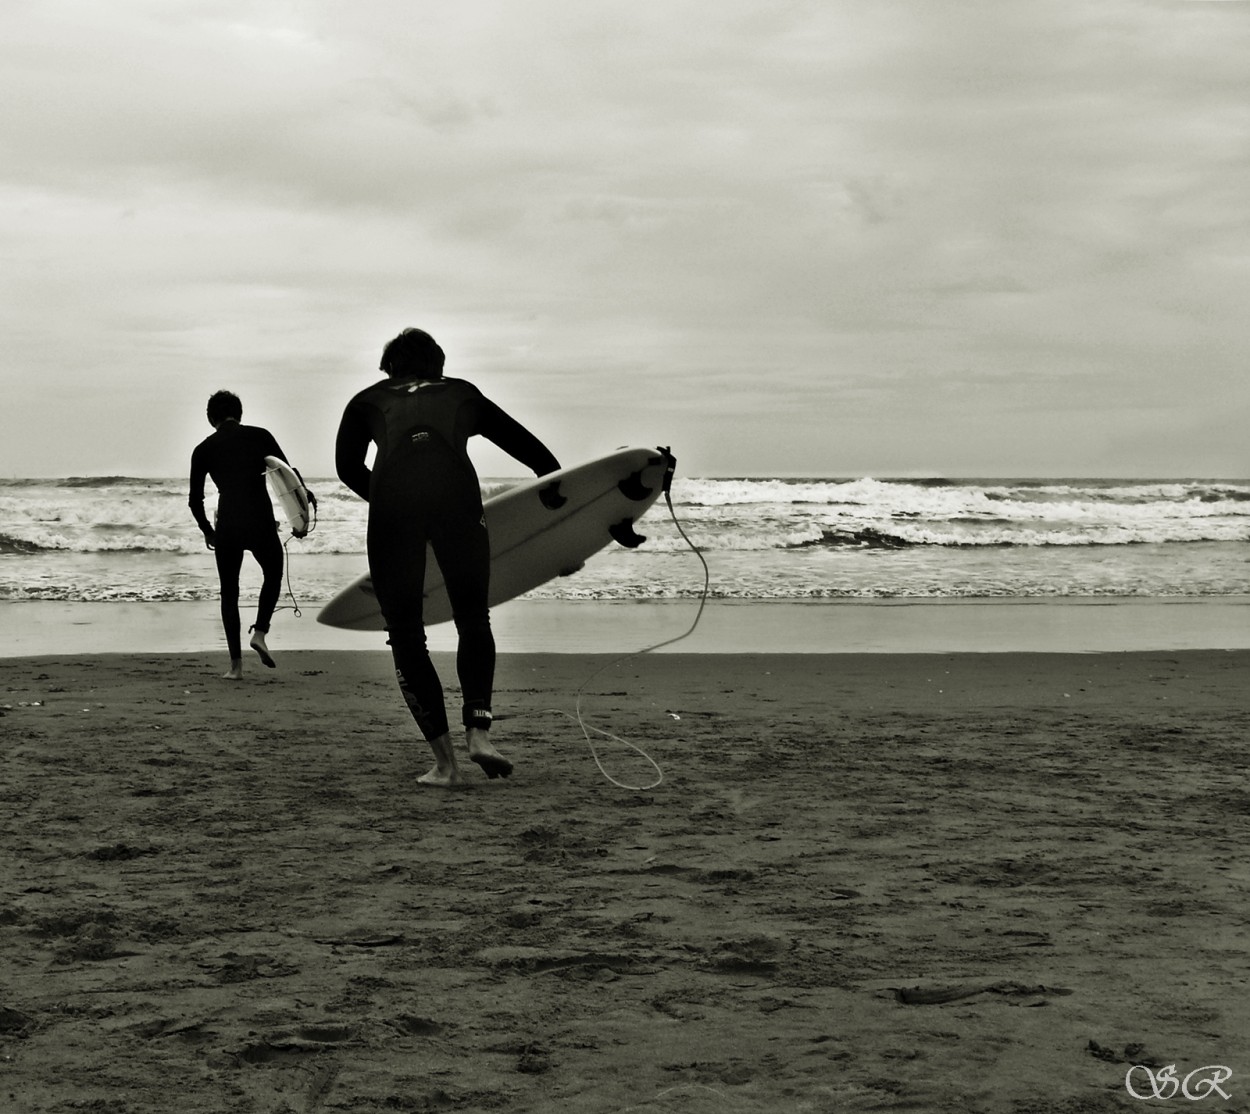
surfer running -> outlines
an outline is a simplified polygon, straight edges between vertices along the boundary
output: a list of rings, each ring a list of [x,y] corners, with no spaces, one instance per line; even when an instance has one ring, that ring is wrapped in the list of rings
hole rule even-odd
[[[195,448],[191,458],[189,507],[205,538],[206,547],[214,551],[220,584],[220,608],[231,660],[226,679],[241,680],[243,671],[240,638],[239,581],[244,551],[250,551],[262,570],[263,580],[250,644],[266,667],[275,667],[265,641],[281,590],[284,554],[266,484],[266,455],[287,461],[272,434],[265,428],[241,425],[242,403],[231,391],[217,391],[207,402],[207,419],[216,431]],[[204,505],[205,477],[210,475],[219,493],[215,527],[207,518]],[[317,504],[314,495],[308,491],[310,504]]]
[[[426,785],[451,786],[461,780],[449,729],[442,684],[427,650],[423,602],[427,544],[432,548],[445,581],[458,634],[456,665],[462,696],[468,755],[490,778],[507,777],[514,767],[488,740],[496,654],[488,607],[490,552],[478,477],[466,450],[468,437],[482,435],[540,476],[559,469],[559,463],[543,443],[465,380],[443,378],[444,351],[427,332],[408,328],[386,345],[379,366],[389,377],[360,392],[347,404],[336,438],[336,469],[343,483],[369,502],[367,548],[372,584],[387,627],[400,690],[417,725],[434,753],[435,765],[417,780]],[[378,447],[372,470],[364,463],[371,442]]]

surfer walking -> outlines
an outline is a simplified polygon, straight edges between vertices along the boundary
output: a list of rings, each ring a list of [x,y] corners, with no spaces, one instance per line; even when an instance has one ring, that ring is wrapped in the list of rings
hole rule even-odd
[[[385,346],[379,367],[388,377],[353,396],[344,411],[336,439],[336,470],[343,483],[368,502],[367,550],[372,583],[387,629],[401,695],[434,755],[435,765],[417,780],[426,785],[451,786],[462,780],[450,734],[442,683],[428,653],[422,605],[428,544],[442,571],[458,635],[456,670],[461,689],[468,756],[491,778],[508,777],[513,764],[495,749],[489,738],[496,653],[488,606],[490,552],[479,481],[465,445],[471,436],[482,435],[539,476],[559,469],[559,461],[535,436],[465,380],[443,377],[445,353],[427,332],[407,328]],[[372,469],[365,462],[371,444],[377,447]]]
[[[229,391],[216,391],[208,401],[206,415],[215,432],[192,450],[189,507],[204,536],[206,547],[214,552],[220,584],[220,610],[230,655],[230,668],[224,678],[239,681],[243,675],[239,603],[240,575],[244,553],[250,551],[262,570],[262,584],[250,644],[266,667],[276,667],[265,640],[280,595],[284,563],[284,553],[266,484],[264,458],[271,455],[289,463],[272,434],[264,428],[241,424],[242,406],[240,399]],[[204,491],[206,477],[211,477],[219,493],[215,524],[205,514]],[[315,497],[308,491],[310,504],[315,505]]]

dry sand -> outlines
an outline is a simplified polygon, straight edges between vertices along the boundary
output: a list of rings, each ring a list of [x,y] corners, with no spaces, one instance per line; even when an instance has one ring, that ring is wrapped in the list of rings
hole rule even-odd
[[[1144,1108],[1250,1110],[1250,912],[1247,651],[1077,655],[653,655],[614,664],[588,683],[585,721],[642,747],[664,771],[652,790],[622,789],[603,776],[573,718],[573,691],[608,658],[548,655],[500,658],[495,743],[518,764],[514,777],[442,792],[413,783],[427,765],[381,652],[281,652],[272,673],[251,662],[244,684],[220,681],[221,655],[61,656],[2,660],[3,860],[0,906],[0,1110],[25,1112],[622,1111],[1099,1111],[1144,1109],[1124,1085],[1128,1068],[1227,1066],[1226,1099],[1147,1101]],[[619,781],[643,785],[655,773],[624,745],[593,735],[605,770]]]

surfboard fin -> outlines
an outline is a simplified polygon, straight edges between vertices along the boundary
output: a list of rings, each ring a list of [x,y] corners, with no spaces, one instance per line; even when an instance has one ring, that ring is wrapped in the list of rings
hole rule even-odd
[[[640,501],[648,497],[651,493],[652,489],[644,485],[641,479],[642,471],[640,470],[631,474],[617,484],[619,489],[627,498],[636,501]]]
[[[646,540],[645,536],[637,534],[633,529],[633,520],[626,518],[609,527],[609,532],[614,540],[624,547],[630,549],[637,548]]]
[[[539,495],[540,500],[545,507],[551,510],[558,509],[567,503],[567,498],[559,492],[560,481],[556,480],[541,489]]]

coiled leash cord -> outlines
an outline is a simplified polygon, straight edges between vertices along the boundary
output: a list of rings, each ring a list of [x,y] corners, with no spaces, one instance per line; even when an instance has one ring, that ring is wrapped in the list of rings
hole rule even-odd
[[[295,618],[302,618],[302,613],[291,584],[291,565],[289,543],[297,537],[292,532],[283,543],[287,591],[288,596],[292,601],[292,605],[283,605],[276,607],[274,611],[292,610]],[[310,502],[312,513],[312,520],[307,531],[299,537],[306,537],[315,530],[317,523],[317,504]]]
[[[582,713],[582,700],[586,686],[602,672],[629,659],[675,644],[690,636],[699,624],[708,598],[710,585],[710,569],[701,551],[688,536],[676,515],[671,498],[671,484],[675,463],[670,453],[665,452],[670,462],[663,481],[663,493],[670,516],[679,534],[699,560],[703,568],[704,580],[697,611],[693,621],[683,633],[613,659],[593,671],[576,690],[575,715],[556,709],[550,709],[577,721],[597,767],[608,781],[620,788],[635,791],[644,791],[657,787],[663,781],[663,772],[657,763],[640,747],[614,734],[586,724]],[[590,736],[591,732],[619,743],[635,751],[655,770],[655,780],[643,785],[631,785],[614,778],[605,768]]]

